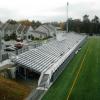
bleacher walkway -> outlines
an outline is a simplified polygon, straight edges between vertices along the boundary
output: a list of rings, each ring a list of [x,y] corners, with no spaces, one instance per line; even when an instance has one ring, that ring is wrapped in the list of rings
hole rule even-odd
[[[45,90],[35,90],[34,92],[34,89],[31,93],[25,100],[41,100],[41,99],[45,93]]]

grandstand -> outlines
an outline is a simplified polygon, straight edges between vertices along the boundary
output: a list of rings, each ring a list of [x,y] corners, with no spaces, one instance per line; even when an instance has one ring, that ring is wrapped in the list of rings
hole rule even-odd
[[[64,69],[66,67],[63,65],[68,64],[68,63],[72,58],[75,54],[75,52],[79,50],[79,49],[85,41],[87,38],[87,36],[86,35],[82,35],[74,33],[68,33],[64,35],[64,40],[58,41],[59,40],[55,40],[46,44],[44,44],[41,46],[31,50],[23,53],[17,56],[13,59],[13,61],[17,66],[16,71],[17,69],[17,73],[18,73],[26,79],[33,75],[35,75],[37,72],[39,80],[38,81],[38,89],[43,90],[47,90],[53,83]]]

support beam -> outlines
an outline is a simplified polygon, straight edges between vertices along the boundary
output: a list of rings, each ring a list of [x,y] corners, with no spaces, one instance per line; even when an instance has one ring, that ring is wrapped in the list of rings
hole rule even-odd
[[[24,73],[25,77],[24,75],[26,81],[27,77],[27,70],[28,69],[24,68]]]
[[[2,34],[0,30],[0,62],[2,62],[2,45],[1,38],[2,40],[1,35]]]

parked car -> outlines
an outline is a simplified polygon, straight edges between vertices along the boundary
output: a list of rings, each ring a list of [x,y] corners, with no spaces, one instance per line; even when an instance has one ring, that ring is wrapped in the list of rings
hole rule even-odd
[[[23,43],[19,42],[18,41],[15,45],[15,46],[17,49],[21,49],[23,47]]]
[[[8,51],[15,51],[16,49],[16,47],[12,46],[8,46],[10,47],[7,47],[3,50]]]
[[[22,40],[20,37],[15,40],[18,42],[23,42],[23,38]]]
[[[13,46],[11,45],[4,45],[7,47]]]

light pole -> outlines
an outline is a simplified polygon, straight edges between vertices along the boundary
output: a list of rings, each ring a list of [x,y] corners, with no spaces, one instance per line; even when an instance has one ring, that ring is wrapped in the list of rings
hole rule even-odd
[[[68,31],[68,9],[69,3],[67,1],[67,16],[66,27],[66,31],[68,34],[69,29]]]

